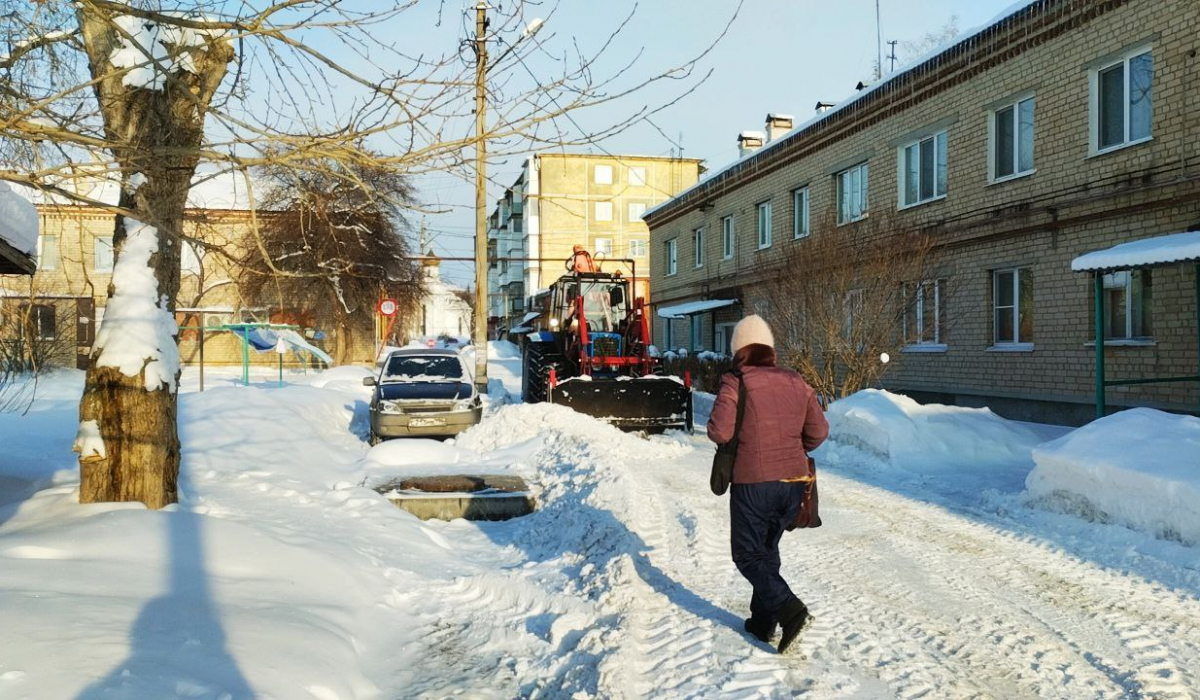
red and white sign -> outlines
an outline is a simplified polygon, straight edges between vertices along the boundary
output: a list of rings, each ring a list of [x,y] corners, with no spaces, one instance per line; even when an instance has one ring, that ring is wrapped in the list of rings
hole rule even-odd
[[[394,316],[398,310],[398,303],[392,299],[384,299],[379,302],[377,309],[381,315],[389,317]]]

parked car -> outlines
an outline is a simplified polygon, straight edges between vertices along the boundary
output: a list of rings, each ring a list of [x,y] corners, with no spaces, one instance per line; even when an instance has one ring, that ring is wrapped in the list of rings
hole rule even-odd
[[[460,354],[453,350],[434,348],[413,348],[392,351],[382,364],[378,377],[368,376],[363,379],[364,385],[375,387],[370,404],[371,445],[390,438],[419,436],[446,437],[455,435],[480,421],[482,413],[481,399],[474,386],[471,375]]]

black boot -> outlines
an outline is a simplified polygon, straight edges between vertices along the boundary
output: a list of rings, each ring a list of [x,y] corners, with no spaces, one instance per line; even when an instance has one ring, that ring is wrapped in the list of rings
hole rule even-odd
[[[746,619],[744,623],[744,629],[760,641],[765,643],[769,643],[776,630],[776,623],[770,620],[770,622],[752,617]]]
[[[796,640],[811,618],[804,603],[794,598],[783,606],[778,615],[782,628],[782,634],[777,648],[779,653],[784,653],[791,644]]]

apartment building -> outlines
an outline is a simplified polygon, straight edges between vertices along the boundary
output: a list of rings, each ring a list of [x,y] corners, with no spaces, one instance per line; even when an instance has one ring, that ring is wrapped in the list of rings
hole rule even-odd
[[[698,182],[701,169],[700,160],[671,157],[547,153],[528,156],[520,175],[497,204],[490,220],[489,252],[493,254],[489,273],[490,312],[505,328],[517,328],[532,311],[529,301],[565,272],[565,263],[576,244],[586,247],[605,271],[618,271],[633,279],[638,296],[651,297],[649,231],[641,216],[645,211]]]
[[[750,312],[767,315],[790,300],[771,297],[768,282],[793,250],[802,264],[785,274],[822,274],[803,267],[803,251],[816,237],[814,221],[832,221],[841,231],[883,216],[902,230],[925,232],[934,240],[935,279],[913,281],[934,304],[885,377],[886,388],[929,400],[992,408],[1012,417],[1079,423],[1091,417],[1094,386],[1093,280],[1070,271],[1073,258],[1121,243],[1200,229],[1200,118],[1194,86],[1200,75],[1200,3],[1184,0],[1033,0],[941,52],[792,127],[787,116],[768,117],[766,133],[742,132],[739,159],[644,215],[650,231],[657,345],[724,351],[733,323]],[[1110,377],[1196,376],[1198,369],[1195,271],[1190,264],[1104,275],[1103,350]],[[1109,391],[1109,404],[1195,411],[1200,402],[1197,382],[1123,386]]]

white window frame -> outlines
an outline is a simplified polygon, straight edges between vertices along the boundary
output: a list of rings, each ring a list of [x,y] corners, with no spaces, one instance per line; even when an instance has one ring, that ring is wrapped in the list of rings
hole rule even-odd
[[[629,185],[632,186],[642,187],[647,186],[647,168],[642,166],[630,166],[628,169],[628,177]]]
[[[203,269],[203,261],[198,246],[190,241],[182,241],[180,267],[182,273],[187,273],[200,275]]]
[[[869,213],[869,161],[864,161],[837,173],[836,178],[838,225],[843,225],[859,221],[868,217]],[[858,216],[854,216],[848,212],[845,203],[848,188],[846,184],[848,178],[858,171],[860,188],[858,193],[860,210]]]
[[[1036,144],[1037,118],[1036,97],[1035,93],[1025,93],[989,111],[988,168],[990,183],[998,183],[1029,176],[1036,172]],[[1013,172],[1006,175],[998,175],[998,164],[996,156],[1000,146],[998,123],[1000,113],[1012,109],[1013,117],[1013,141],[1012,146]],[[1020,116],[1021,105],[1030,104],[1034,120],[1028,137],[1030,141],[1031,159],[1030,167],[1022,170],[1020,160],[1022,136],[1024,132],[1021,127]]]
[[[678,266],[677,253],[678,251],[677,238],[671,238],[665,242],[665,260],[666,276],[675,276],[678,272]]]
[[[734,224],[734,215],[729,215],[722,218],[722,259],[727,260],[732,259],[735,253],[736,243]]]
[[[642,216],[645,212],[648,206],[643,202],[630,202],[627,206],[627,211],[628,221],[631,223],[642,223]],[[635,214],[635,208],[638,209]]]
[[[897,149],[898,169],[898,209],[905,209],[945,199],[947,195],[948,181],[948,130],[942,130],[924,137],[904,143]],[[931,143],[933,163],[932,174],[933,180],[930,197],[922,196],[922,176],[924,172],[923,147],[927,143]],[[909,175],[907,163],[910,150],[916,159],[917,178],[915,199],[909,200],[908,183]]]
[[[732,336],[736,323],[719,323],[715,325],[714,334],[714,351],[726,355],[730,354]]]
[[[637,238],[629,240],[629,254],[631,258],[645,258],[647,241],[644,239],[635,239]]]
[[[1153,70],[1154,53],[1152,44],[1143,44],[1131,49],[1112,59],[1096,66],[1089,71],[1090,97],[1089,122],[1089,147],[1091,155],[1100,155],[1143,143],[1153,139],[1154,100],[1153,96],[1153,71],[1151,74],[1150,121],[1150,134],[1131,140],[1131,130],[1130,109],[1131,104],[1130,81],[1130,61],[1149,53]],[[1123,75],[1123,141],[1107,146],[1101,146],[1100,141],[1101,122],[1100,117],[1101,96],[1100,91],[1100,75],[1117,66],[1121,66]]]
[[[1025,351],[1032,350],[1035,345],[1031,340],[1020,338],[1020,321],[1021,317],[1020,304],[1020,296],[1021,276],[1022,272],[1031,273],[1031,268],[1027,266],[999,268],[992,271],[993,281],[992,316],[993,346],[989,349],[1003,351]],[[1012,316],[1013,338],[1002,340],[998,337],[998,329],[997,318],[1001,308],[1008,309]],[[1012,285],[1013,305],[1001,307],[999,303],[999,293],[1000,289],[999,275],[1012,273]]]
[[[704,249],[704,227],[699,227],[693,230],[694,262],[696,268],[702,268],[705,262]]]
[[[1142,334],[1134,335],[1134,285],[1136,276],[1139,284],[1143,285],[1141,293],[1137,295],[1137,301],[1143,302],[1145,294],[1145,280],[1144,275],[1151,270],[1134,271],[1128,270],[1104,274],[1103,287],[1105,292],[1112,289],[1123,289],[1125,296],[1125,306],[1124,335],[1104,338],[1104,343],[1109,344],[1152,342],[1153,334],[1145,334],[1146,319],[1144,314],[1142,321]],[[1106,298],[1105,303],[1106,313],[1111,313],[1111,305]],[[1105,329],[1101,328],[1095,335],[1103,335]],[[1124,280],[1117,286],[1116,281],[1120,279]],[[1141,273],[1135,276],[1135,272]]]
[[[594,220],[608,222],[613,220],[613,206],[611,201],[598,201],[594,203]]]
[[[614,242],[612,238],[594,238],[594,254],[598,255],[602,254],[608,257],[613,255],[614,246]]]
[[[917,283],[907,283],[904,287],[904,303],[903,338],[905,350],[909,352],[921,352],[944,351],[947,347],[942,338],[942,288],[944,279],[933,279]],[[927,296],[931,292],[933,297],[932,339],[924,339],[927,320],[925,316],[925,304]],[[914,321],[915,338],[909,338],[910,319]],[[909,294],[914,298],[909,303]]]
[[[810,220],[810,201],[809,186],[793,189],[793,241],[806,237],[811,233]]]
[[[113,248],[113,240],[111,236],[104,236],[94,238],[93,265],[93,271],[103,273],[111,273],[115,265],[115,251]],[[101,267],[100,262],[99,252],[102,246],[107,247],[109,254],[107,267]]]
[[[690,317],[690,351],[695,352],[700,352],[704,350],[703,343],[703,325],[705,318],[705,314],[695,314]]]
[[[768,249],[772,244],[772,231],[771,200],[759,202],[756,206],[757,238],[759,250]]]
[[[37,269],[42,270],[53,270],[57,269],[60,255],[59,250],[59,236],[56,234],[40,234],[37,240]],[[53,245],[47,246],[46,241],[53,241]]]
[[[613,185],[613,169],[611,165],[594,165],[594,183],[602,185]]]

